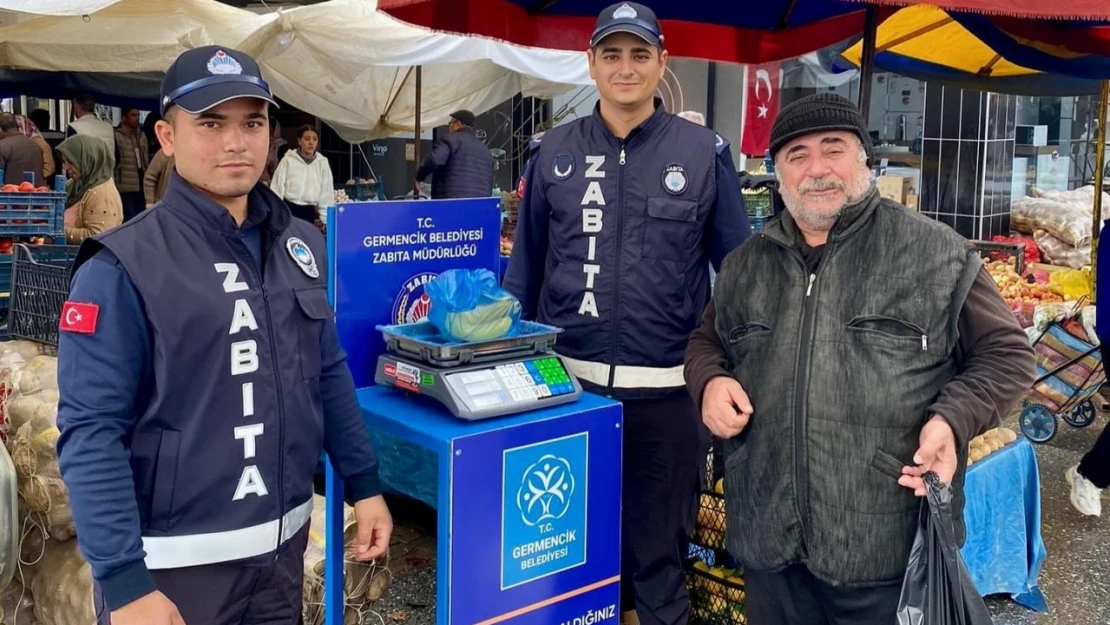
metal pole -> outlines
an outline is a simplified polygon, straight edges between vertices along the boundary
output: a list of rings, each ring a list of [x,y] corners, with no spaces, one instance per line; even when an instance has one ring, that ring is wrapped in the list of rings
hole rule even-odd
[[[422,97],[422,67],[417,65],[415,75],[415,112],[414,135],[414,166],[418,169],[421,163],[421,119]],[[419,183],[414,181],[414,199],[419,199],[420,194]]]
[[[1095,190],[1092,215],[1091,268],[1091,281],[1092,303],[1096,303],[1097,293],[1097,265],[1098,241],[1102,218],[1102,196],[1104,183],[1107,131],[1108,122],[1107,110],[1110,105],[1110,81],[1103,81],[1101,86],[1098,113],[1099,120],[1096,149],[1096,167],[1094,179]]]
[[[869,123],[870,101],[875,59],[878,22],[878,16],[876,8],[869,5],[865,10],[865,24],[863,46],[860,67],[860,78],[859,105],[865,123]]]

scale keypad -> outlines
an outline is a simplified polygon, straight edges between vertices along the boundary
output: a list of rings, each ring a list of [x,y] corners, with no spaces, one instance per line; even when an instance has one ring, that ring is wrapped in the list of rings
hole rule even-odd
[[[465,390],[470,403],[477,408],[485,408],[498,405],[539,402],[547,398],[575,393],[574,384],[558,358],[548,357],[533,360],[497,365],[488,369],[451,375]]]

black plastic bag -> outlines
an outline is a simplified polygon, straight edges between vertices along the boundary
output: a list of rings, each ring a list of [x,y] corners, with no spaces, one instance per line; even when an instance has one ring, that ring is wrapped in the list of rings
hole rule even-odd
[[[924,476],[928,496],[922,501],[917,534],[912,547],[902,587],[897,613],[897,625],[992,625],[992,617],[972,581],[958,549],[953,523],[952,491],[949,485],[941,483],[937,475],[931,472]]]

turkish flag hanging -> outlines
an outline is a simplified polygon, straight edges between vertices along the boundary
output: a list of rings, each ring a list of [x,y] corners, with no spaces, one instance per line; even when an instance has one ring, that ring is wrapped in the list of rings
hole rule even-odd
[[[99,309],[97,304],[72,302],[68,301],[64,303],[61,313],[59,330],[63,331],[86,334],[94,334],[96,327]]]
[[[747,99],[744,125],[742,133],[741,152],[748,156],[763,156],[767,152],[772,126],[779,110],[781,81],[780,63],[775,62],[766,64],[748,67],[746,90]]]

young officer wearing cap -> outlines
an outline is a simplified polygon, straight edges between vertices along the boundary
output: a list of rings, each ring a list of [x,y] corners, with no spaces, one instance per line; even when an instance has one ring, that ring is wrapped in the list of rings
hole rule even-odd
[[[622,611],[652,625],[686,623],[688,605],[682,568],[687,531],[692,524],[708,436],[684,384],[682,363],[687,340],[710,296],[709,270],[749,236],[749,226],[728,144],[711,130],[666,113],[655,94],[667,59],[660,27],[651,9],[629,1],[608,7],[600,16],[587,53],[600,98],[593,115],[546,131],[527,168],[514,248],[503,285],[520,300],[528,317],[565,329],[556,348],[587,390],[613,396],[624,403]]]
[[[211,625],[257,623],[296,625],[301,616],[303,558],[312,506],[314,473],[322,449],[327,451],[345,481],[359,527],[354,557],[366,561],[386,551],[393,524],[378,485],[377,465],[327,300],[324,241],[311,224],[292,218],[288,207],[259,181],[267,157],[269,89],[251,57],[228,48],[206,47],[184,52],[167,71],[157,132],[163,150],[177,165],[162,201],[126,224],[83,243],[76,260],[69,301],[63,307],[59,339],[59,462],[69,494],[81,552],[92,567],[99,625]]]

